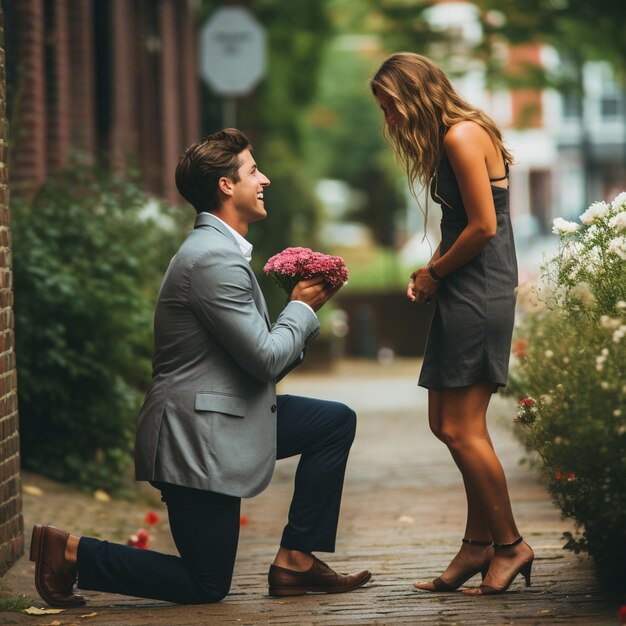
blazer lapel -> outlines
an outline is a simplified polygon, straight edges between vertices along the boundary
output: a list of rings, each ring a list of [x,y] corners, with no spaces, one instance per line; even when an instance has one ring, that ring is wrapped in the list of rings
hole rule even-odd
[[[194,228],[211,227],[217,230],[229,239],[241,254],[241,252],[234,236],[222,222],[209,213],[199,213],[196,218]],[[257,280],[250,266],[248,265],[252,288],[252,293],[253,299],[257,308],[263,317],[269,329],[271,329],[271,324],[267,307],[265,300]]]

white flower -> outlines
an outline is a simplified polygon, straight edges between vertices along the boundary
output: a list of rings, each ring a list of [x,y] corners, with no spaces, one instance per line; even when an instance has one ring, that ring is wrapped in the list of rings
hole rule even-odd
[[[549,359],[553,357],[554,355],[553,351],[549,350],[546,350],[544,354],[545,357]]]
[[[621,310],[626,309],[626,301],[621,300],[616,303],[616,308]]]
[[[571,234],[577,231],[581,226],[573,222],[565,220],[561,217],[553,219],[553,224],[552,233],[558,235]]]
[[[586,308],[591,308],[595,305],[596,301],[595,297],[590,288],[589,284],[585,282],[581,282],[576,285],[571,289],[570,294],[571,297],[577,300]]]
[[[609,227],[613,228],[619,232],[626,229],[626,211],[622,211],[612,217],[609,221]]]
[[[616,330],[615,330],[612,336],[612,341],[615,343],[619,343],[626,333],[626,325],[622,325]]]
[[[602,381],[600,384],[601,388],[604,390],[610,389],[609,388],[610,386],[608,382],[606,381]]]
[[[616,237],[609,241],[608,246],[608,250],[619,256],[622,260],[626,260],[626,237]]]
[[[609,352],[610,351],[606,348],[604,348],[601,350],[601,354],[604,356],[608,356]]]
[[[613,330],[617,329],[620,325],[620,319],[616,318],[612,318],[606,315],[602,315],[600,318],[600,324],[602,328],[609,330]]]
[[[536,313],[540,312],[545,308],[545,304],[542,300],[542,290],[541,286],[530,282],[526,282],[520,284],[515,290],[518,305],[520,310],[531,313]]]
[[[579,259],[584,251],[584,247],[582,243],[575,241],[569,241],[563,246],[562,253],[563,259],[567,262]]]
[[[615,209],[626,208],[626,192],[621,192],[616,196],[612,202],[613,208]]]
[[[605,217],[606,217],[610,209],[610,207],[607,203],[602,201],[603,202],[596,202],[592,203],[588,209],[580,216],[580,221],[585,224],[589,225],[595,222],[600,221]]]

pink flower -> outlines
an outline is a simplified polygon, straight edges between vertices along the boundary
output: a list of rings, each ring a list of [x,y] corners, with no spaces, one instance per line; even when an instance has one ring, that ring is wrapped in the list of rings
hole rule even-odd
[[[311,278],[317,275],[321,275],[327,283],[333,287],[339,286],[348,280],[348,270],[342,257],[326,255],[319,252],[315,252],[308,248],[290,247],[271,257],[264,266],[263,271],[272,278],[287,294],[291,294],[294,286],[301,280]]]

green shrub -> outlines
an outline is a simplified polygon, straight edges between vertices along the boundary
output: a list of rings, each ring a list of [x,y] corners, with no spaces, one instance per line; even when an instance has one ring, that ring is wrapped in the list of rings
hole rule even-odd
[[[84,167],[75,167],[51,179],[31,201],[13,199],[12,210],[15,331],[23,467],[61,481],[89,488],[120,489],[129,475],[135,416],[150,379],[152,343],[151,329],[155,295],[162,275],[179,240],[178,229],[170,218],[168,228],[144,215],[149,198],[136,185]]]
[[[626,228],[626,193],[622,193],[611,204],[595,203],[581,217],[582,226],[556,219],[554,231],[561,236],[560,252],[544,266],[544,285],[520,290],[519,303],[527,309],[516,332],[513,350],[517,360],[512,368],[509,389],[520,401],[517,417],[518,431],[528,448],[537,453],[552,496],[564,515],[575,519],[580,532],[575,536],[565,532],[567,549],[590,552],[605,586],[622,591],[626,583],[626,420],[624,368],[626,361],[625,317],[626,311],[626,251],[624,235]]]

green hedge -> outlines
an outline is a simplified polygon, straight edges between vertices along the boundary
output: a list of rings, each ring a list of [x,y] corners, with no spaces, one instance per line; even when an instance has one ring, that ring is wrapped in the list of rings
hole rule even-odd
[[[118,490],[129,481],[136,412],[150,380],[151,367],[153,306],[160,279],[180,239],[180,229],[172,219],[144,217],[150,200],[137,185],[79,165],[53,178],[31,201],[12,200],[12,212],[15,330],[23,467],[61,481],[88,488]]]

